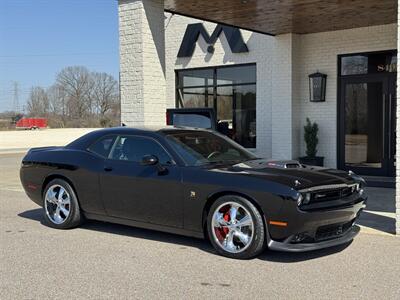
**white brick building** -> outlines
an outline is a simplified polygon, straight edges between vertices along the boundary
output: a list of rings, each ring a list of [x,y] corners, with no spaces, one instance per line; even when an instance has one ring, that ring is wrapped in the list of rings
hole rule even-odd
[[[395,172],[395,139],[396,110],[400,112],[400,103],[396,107],[396,56],[398,45],[398,21],[391,16],[397,12],[397,1],[388,0],[374,6],[372,1],[356,1],[352,4],[337,4],[324,10],[314,4],[301,6],[304,15],[310,14],[306,21],[286,27],[285,18],[268,21],[255,11],[259,10],[272,18],[272,13],[293,18],[293,13],[279,6],[272,12],[268,12],[269,6],[260,1],[232,1],[216,1],[207,7],[198,1],[138,0],[119,0],[122,122],[132,125],[165,124],[165,108],[197,104],[216,108],[219,120],[228,120],[230,128],[237,134],[239,140],[259,155],[279,159],[295,159],[306,154],[303,139],[303,128],[307,117],[319,124],[318,156],[323,156],[327,167],[351,169],[362,174],[394,178]],[[202,23],[210,37],[218,23],[256,30],[239,30],[249,52],[233,53],[226,36],[223,31],[213,45],[213,52],[208,51],[209,44],[200,33],[193,54],[183,57],[178,55],[188,24]],[[309,75],[318,71],[327,75],[325,102],[310,102]],[[248,69],[255,71],[255,81],[243,79],[244,85],[237,75],[243,71],[244,78]],[[202,79],[205,83],[200,86],[185,85],[185,80],[191,76],[195,80]],[[400,196],[397,196],[397,230],[400,234]],[[226,66],[237,66],[237,70],[219,79],[219,73],[228,73]],[[223,101],[233,105],[231,113],[224,107],[218,108]],[[375,18],[380,9],[387,18],[381,21]],[[254,25],[243,18],[239,4],[250,21],[254,16]],[[220,2],[226,6],[226,13],[217,11]],[[256,138],[250,139],[253,123],[255,127]],[[397,191],[400,191],[400,181],[397,179]],[[325,1],[320,1],[322,5],[332,5]],[[204,73],[218,75],[202,77]],[[315,18],[315,22],[310,22],[310,18]],[[396,145],[400,146],[400,136]]]

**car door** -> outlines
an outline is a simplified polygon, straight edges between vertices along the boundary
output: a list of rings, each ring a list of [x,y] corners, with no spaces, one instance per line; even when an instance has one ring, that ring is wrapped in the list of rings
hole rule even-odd
[[[181,181],[181,172],[180,167],[176,165],[172,157],[158,141],[151,137],[140,135],[121,135],[117,137],[108,157],[104,162],[104,169],[100,177],[100,183],[103,202],[108,215],[115,217],[129,219],[137,221],[176,227],[183,227],[183,203]],[[142,158],[146,155],[155,155],[159,160],[159,166],[155,165],[145,166],[141,164]],[[165,170],[160,172],[160,165]]]

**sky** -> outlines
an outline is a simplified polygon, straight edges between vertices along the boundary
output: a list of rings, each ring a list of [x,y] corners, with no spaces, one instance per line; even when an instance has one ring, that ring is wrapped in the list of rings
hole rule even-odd
[[[46,88],[53,84],[57,73],[63,68],[69,66],[86,66],[89,70],[108,73],[118,79],[119,66],[118,47],[118,9],[117,0],[0,0],[0,112],[13,109],[14,89],[14,82],[18,82],[18,101],[21,110],[25,104],[32,86],[41,86]]]

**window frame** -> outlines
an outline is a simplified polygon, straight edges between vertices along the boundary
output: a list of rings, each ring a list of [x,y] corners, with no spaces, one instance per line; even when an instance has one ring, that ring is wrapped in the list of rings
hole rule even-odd
[[[224,65],[213,66],[193,68],[179,69],[175,69],[175,107],[178,108],[180,107],[180,99],[179,95],[181,90],[183,92],[184,89],[188,89],[205,88],[205,100],[212,94],[208,93],[208,89],[213,89],[213,107],[216,112],[217,88],[219,87],[230,86],[253,85],[257,86],[257,65],[254,61],[253,63],[238,64]],[[223,84],[217,84],[217,69],[228,68],[241,67],[245,67],[247,66],[254,66],[256,74],[254,82],[239,83]],[[205,85],[187,86],[187,87],[180,85],[179,78],[179,72],[201,70],[205,69],[211,69],[213,72],[213,79],[211,85]]]
[[[108,155],[109,156],[104,159],[111,161],[117,161],[121,162],[132,163],[141,164],[141,162],[126,160],[117,159],[110,157],[112,152],[114,149],[118,140],[122,137],[126,137],[143,138],[148,139],[154,142],[160,146],[166,153],[170,158],[171,160],[171,164],[163,164],[159,162],[161,166],[175,166],[177,165],[176,161],[169,151],[156,139],[152,137],[144,135],[136,134],[116,134],[116,138],[108,154]],[[151,154],[149,155],[153,155],[155,154]]]
[[[388,72],[384,71],[380,72],[376,72],[356,74],[351,74],[343,75],[342,72],[342,58],[346,57],[359,56],[366,56],[369,58],[370,55],[389,54],[398,56],[397,57],[397,67],[398,69],[399,62],[399,58],[397,49],[390,49],[386,50],[371,51],[365,52],[359,52],[340,54],[337,55],[337,78],[357,77],[369,75],[380,74],[396,74],[399,72]]]
[[[218,97],[223,95],[218,94],[218,88],[227,87],[231,87],[235,90],[235,87],[244,86],[254,86],[256,98],[255,110],[257,111],[257,62],[251,62],[252,63],[222,65],[193,68],[175,69],[175,108],[184,108],[183,103],[183,99],[181,99],[185,93],[185,89],[204,89],[204,107],[210,108],[214,109],[216,115],[218,115]],[[218,84],[218,80],[217,76],[218,70],[223,69],[230,68],[245,67],[247,66],[253,66],[255,73],[255,81],[253,82],[238,83],[222,84]],[[213,72],[213,77],[211,85],[185,86],[181,84],[179,80],[179,76],[180,72],[189,71],[204,70],[206,69],[211,69]],[[245,148],[248,149],[257,149],[257,142],[253,147]],[[212,96],[212,105],[209,105],[209,97]],[[236,105],[237,104],[233,103],[233,111]],[[208,92],[212,89],[212,94]],[[257,115],[255,119],[257,121]],[[198,93],[199,95],[202,93]]]

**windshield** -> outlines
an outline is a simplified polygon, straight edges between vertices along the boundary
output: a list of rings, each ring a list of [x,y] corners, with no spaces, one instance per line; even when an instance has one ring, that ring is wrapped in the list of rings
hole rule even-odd
[[[166,135],[166,138],[168,142],[189,166],[196,166],[217,163],[237,163],[257,158],[251,153],[238,144],[228,138],[221,135],[210,132],[202,131],[180,131],[178,132],[171,132]]]

